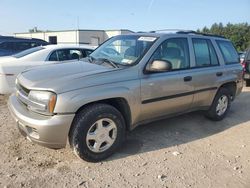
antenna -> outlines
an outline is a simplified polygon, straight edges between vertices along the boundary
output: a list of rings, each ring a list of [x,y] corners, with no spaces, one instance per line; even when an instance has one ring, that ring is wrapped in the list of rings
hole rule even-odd
[[[76,43],[77,45],[77,42],[80,47],[80,43],[78,35],[79,29],[79,17],[77,14],[76,21]]]

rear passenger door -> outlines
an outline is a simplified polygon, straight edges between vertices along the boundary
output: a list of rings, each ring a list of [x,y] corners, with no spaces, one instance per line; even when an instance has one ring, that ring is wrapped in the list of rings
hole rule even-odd
[[[191,46],[193,54],[193,64],[192,71],[193,85],[195,89],[193,104],[192,108],[201,107],[206,107],[211,105],[214,96],[217,90],[217,88],[221,79],[223,79],[224,73],[225,72],[223,66],[220,66],[219,60],[214,46],[214,42],[209,39],[199,38],[192,38],[191,41]]]

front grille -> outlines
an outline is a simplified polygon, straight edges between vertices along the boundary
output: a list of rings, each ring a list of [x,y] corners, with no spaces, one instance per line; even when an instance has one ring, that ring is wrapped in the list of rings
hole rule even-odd
[[[20,101],[25,105],[27,106],[28,102],[28,97],[30,90],[29,90],[23,86],[18,82],[17,81],[16,88],[16,95],[19,100]]]
[[[29,96],[28,95],[30,91],[30,90],[21,85],[19,82],[17,82],[16,87],[19,91],[22,91],[25,95]]]

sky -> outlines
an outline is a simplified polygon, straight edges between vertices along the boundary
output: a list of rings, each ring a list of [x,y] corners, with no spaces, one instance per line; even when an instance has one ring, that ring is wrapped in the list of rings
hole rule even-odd
[[[231,23],[241,23],[246,22],[250,23],[250,0],[104,0],[17,0],[0,0],[0,35],[10,35],[19,32],[25,32],[37,26],[39,30],[55,30],[84,29],[101,29],[105,30],[112,29],[127,29],[135,31],[148,31],[166,29],[176,29],[195,30],[206,26],[210,27],[215,22],[224,24]]]

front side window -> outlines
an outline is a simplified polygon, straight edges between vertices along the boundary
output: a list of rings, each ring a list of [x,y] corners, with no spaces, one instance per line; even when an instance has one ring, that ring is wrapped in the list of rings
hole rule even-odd
[[[170,62],[172,66],[172,70],[185,69],[189,68],[190,66],[190,60],[189,55],[188,42],[186,38],[172,38],[174,39],[169,39],[162,43],[157,49],[153,55],[153,59],[151,60],[163,60],[168,61]]]
[[[237,52],[234,47],[232,43],[228,41],[218,40],[216,41],[223,56],[225,64],[232,64],[239,63],[239,57]]]
[[[192,39],[194,50],[196,63],[196,67],[205,67],[209,66],[218,65],[219,64],[217,56],[214,48],[210,40],[204,39],[200,39],[196,38],[198,39]]]
[[[94,60],[102,59],[106,59],[109,61],[111,61],[116,64],[127,65],[132,65],[138,62],[151,46],[156,40],[158,38],[154,37],[143,36],[131,35],[122,35],[110,39],[103,44],[93,52],[91,53],[90,57]]]

